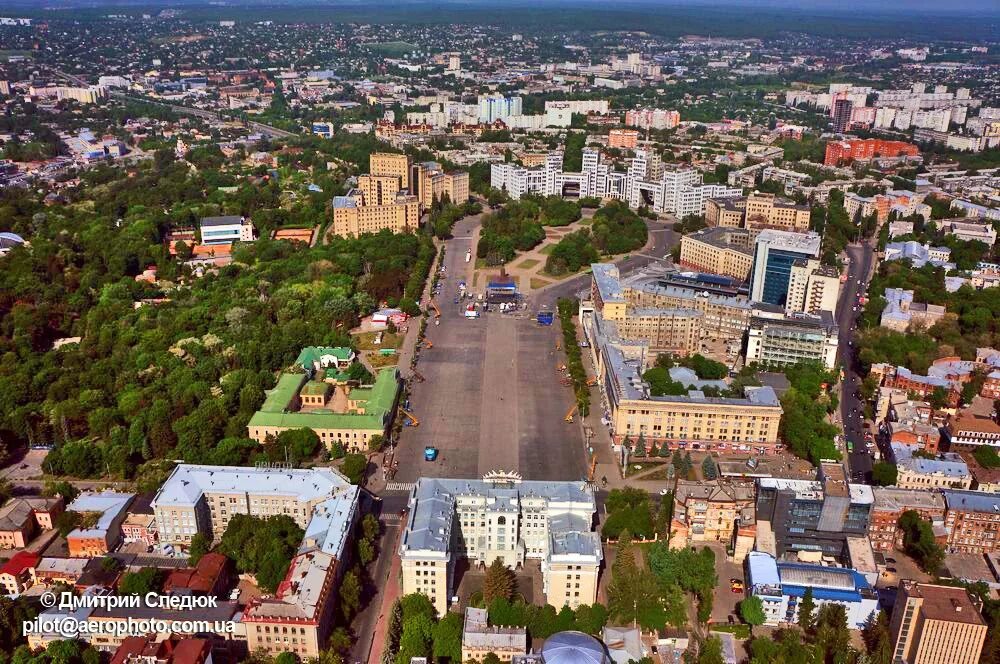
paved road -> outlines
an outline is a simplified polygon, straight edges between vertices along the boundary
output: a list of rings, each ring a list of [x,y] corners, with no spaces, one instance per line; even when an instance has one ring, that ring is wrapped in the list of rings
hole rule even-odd
[[[840,356],[843,362],[845,376],[841,387],[840,412],[846,438],[854,444],[854,452],[848,455],[849,470],[855,480],[871,481],[872,458],[865,449],[863,439],[863,403],[855,396],[860,390],[862,381],[859,364],[853,345],[857,321],[862,309],[858,301],[859,294],[866,289],[874,258],[874,247],[869,241],[864,244],[848,246],[847,253],[850,260],[848,268],[848,280],[843,286],[837,317],[840,333]]]
[[[377,634],[385,635],[388,610],[398,595],[399,587],[399,578],[390,578],[390,571],[397,559],[395,552],[402,524],[401,513],[381,502],[375,509],[380,518],[381,532],[377,545],[379,554],[369,568],[371,586],[366,588],[366,604],[352,622],[354,633],[354,643],[351,653],[351,662],[369,662],[371,646]]]
[[[667,256],[671,248],[679,241],[679,236],[672,230],[672,223],[646,220],[646,224],[653,242],[642,251],[616,261],[622,275],[650,264]],[[557,299],[565,297],[574,297],[581,291],[588,289],[591,278],[589,274],[583,274],[560,282],[537,292],[534,296],[536,301],[547,303],[552,307]]]

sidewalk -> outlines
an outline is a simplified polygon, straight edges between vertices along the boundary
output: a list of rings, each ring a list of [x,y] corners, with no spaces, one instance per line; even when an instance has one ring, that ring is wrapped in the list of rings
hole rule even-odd
[[[373,579],[381,594],[381,603],[379,609],[379,615],[374,628],[369,656],[367,660],[368,664],[378,664],[381,660],[386,641],[388,624],[393,606],[401,592],[401,581],[400,577],[401,565],[401,558],[396,554],[402,529],[397,526],[391,549],[381,551],[381,555],[392,555],[392,563],[384,579]]]

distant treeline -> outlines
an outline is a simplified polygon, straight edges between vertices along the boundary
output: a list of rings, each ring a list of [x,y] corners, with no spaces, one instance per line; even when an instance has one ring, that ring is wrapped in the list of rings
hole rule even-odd
[[[894,34],[906,35],[910,38],[992,40],[1000,38],[996,11],[969,9],[961,15],[940,11],[890,12],[873,8],[855,7],[849,12],[834,12],[827,9],[754,6],[748,4],[706,5],[617,2],[606,6],[572,3],[572,11],[567,11],[568,0],[552,0],[543,6],[516,0],[500,13],[489,3],[424,2],[419,0],[387,7],[381,2],[377,7],[377,22],[422,24],[459,23],[497,25],[527,32],[636,30],[665,36],[704,35],[731,37],[773,37],[783,33],[805,33],[833,37],[848,35],[855,39],[885,37],[885,25],[892,25]],[[318,0],[248,1],[238,9],[232,6],[214,7],[200,0],[170,3],[183,20],[210,21],[233,19],[242,22],[268,20],[279,22],[372,22],[374,3],[365,2],[329,7]],[[64,0],[56,10],[50,2],[43,11],[35,4],[22,1],[20,15],[43,16],[49,20],[65,17],[69,20],[103,20],[111,7],[116,14],[156,13],[166,5],[157,3],[137,4],[95,0]]]

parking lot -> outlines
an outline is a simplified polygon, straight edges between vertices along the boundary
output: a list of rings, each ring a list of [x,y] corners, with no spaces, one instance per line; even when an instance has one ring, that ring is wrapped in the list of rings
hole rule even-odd
[[[465,263],[465,253],[472,245],[469,221],[457,223],[447,247],[442,292],[436,299],[441,311],[440,325],[429,324],[426,335],[434,347],[422,349],[416,369],[426,381],[413,383],[410,399],[411,412],[419,419],[419,427],[404,427],[396,454],[398,466],[394,481],[411,482],[422,476],[476,478],[492,470],[517,470],[526,479],[574,480],[586,476],[585,451],[579,425],[565,423],[564,416],[573,402],[570,388],[562,385],[556,367],[564,362],[563,352],[555,349],[560,336],[558,324],[546,328],[534,322],[534,306],[514,314],[491,312],[471,320],[464,317],[462,304],[454,304],[460,279],[471,283],[471,263]],[[437,447],[440,456],[433,462],[424,461],[423,452],[426,446]]]

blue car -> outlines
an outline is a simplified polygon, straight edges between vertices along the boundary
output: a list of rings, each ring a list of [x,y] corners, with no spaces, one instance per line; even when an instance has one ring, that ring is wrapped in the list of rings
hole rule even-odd
[[[424,457],[425,461],[435,461],[438,455],[438,449],[434,447],[425,447],[424,453]]]

